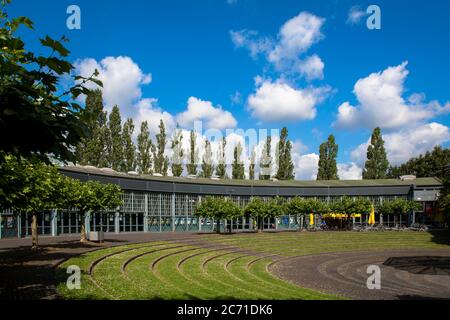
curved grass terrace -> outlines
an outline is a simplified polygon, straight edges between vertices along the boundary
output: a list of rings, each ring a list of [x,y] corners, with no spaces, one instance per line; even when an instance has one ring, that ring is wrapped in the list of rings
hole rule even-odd
[[[276,233],[221,235],[209,234],[190,239],[169,241],[170,240],[120,246],[89,252],[70,259],[59,266],[58,275],[60,282],[58,288],[59,294],[65,299],[142,299],[146,300],[153,299],[183,300],[188,299],[221,300],[231,299],[242,300],[341,299],[341,297],[318,292],[289,283],[270,273],[269,268],[271,264],[293,257],[331,252],[382,250],[387,249],[437,249],[448,248],[448,238],[444,235],[421,232],[375,232],[371,233],[355,232],[288,232]],[[81,290],[68,290],[65,285],[66,269],[69,265],[78,265],[82,271]]]

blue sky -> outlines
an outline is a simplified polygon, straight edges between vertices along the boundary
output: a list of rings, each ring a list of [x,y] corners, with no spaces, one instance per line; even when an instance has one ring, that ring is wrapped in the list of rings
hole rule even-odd
[[[358,178],[364,162],[364,148],[374,126],[382,126],[391,162],[398,163],[440,144],[447,146],[449,141],[450,62],[448,58],[450,50],[450,3],[441,0],[419,1],[376,1],[316,0],[302,1],[236,0],[156,1],[132,0],[127,2],[112,0],[80,1],[15,1],[9,8],[10,15],[25,15],[34,20],[38,35],[58,37],[64,34],[70,38],[71,61],[77,65],[80,73],[89,71],[94,66],[101,68],[108,79],[107,104],[118,104],[125,115],[132,117],[138,122],[144,119],[156,123],[160,114],[169,122],[181,122],[183,128],[190,130],[192,119],[200,119],[210,126],[241,128],[278,128],[287,125],[292,140],[296,141],[295,159],[297,177],[303,179],[314,178],[319,144],[331,133],[335,134],[340,150],[338,159],[341,178]],[[375,3],[381,8],[381,30],[369,30],[366,26],[366,7]],[[67,30],[66,25],[66,8],[73,3],[81,8],[81,30]],[[27,32],[22,36],[30,41],[30,50],[38,45],[30,40],[37,35]],[[350,22],[349,16],[352,12],[361,18]]]

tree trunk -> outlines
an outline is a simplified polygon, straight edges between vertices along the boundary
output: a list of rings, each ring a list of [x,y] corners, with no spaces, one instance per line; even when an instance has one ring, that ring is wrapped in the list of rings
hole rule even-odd
[[[216,222],[216,233],[219,234],[220,234],[220,219],[217,219]]]
[[[32,249],[37,249],[38,247],[38,239],[37,220],[37,213],[33,212],[32,215],[31,231],[32,233]]]
[[[261,233],[263,228],[263,219],[260,217],[258,217],[258,233]]]
[[[86,243],[87,241],[86,231],[85,218],[85,214],[84,212],[80,212],[81,220],[81,233],[80,242],[82,243]]]

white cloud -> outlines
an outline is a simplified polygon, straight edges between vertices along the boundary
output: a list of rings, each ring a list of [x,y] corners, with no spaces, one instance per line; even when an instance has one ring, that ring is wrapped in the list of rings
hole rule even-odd
[[[319,159],[319,155],[314,153],[302,155],[295,153],[293,157],[295,168],[295,175],[296,179],[303,180],[316,180],[317,176],[318,165]]]
[[[315,43],[322,39],[323,35],[320,30],[325,21],[326,20],[306,12],[301,12],[300,14],[286,22],[281,28],[279,34],[279,40],[276,46],[268,55],[269,61],[278,64],[285,60],[296,60],[300,54],[305,52]]]
[[[259,54],[269,52],[273,47],[273,42],[271,39],[258,37],[258,32],[254,30],[243,29],[243,30],[236,31],[230,30],[230,36],[232,41],[236,48],[246,48],[249,50],[251,57],[255,59]]]
[[[199,99],[195,97],[190,97],[188,100],[187,110],[177,115],[177,120],[180,125],[187,128],[189,127],[193,127],[193,123],[196,121],[202,121],[204,127],[208,129],[212,128],[213,129],[223,130],[223,129],[236,127],[237,121],[229,111],[223,110],[220,106],[214,107],[212,102]]]
[[[85,77],[91,76],[96,68],[100,72],[98,77],[103,83],[103,97],[107,110],[111,110],[114,105],[118,105],[121,110],[127,115],[132,107],[142,96],[141,86],[148,84],[153,80],[151,74],[145,74],[133,60],[129,57],[124,56],[112,57],[111,56],[103,59],[99,62],[91,58],[80,60],[75,63],[77,73]],[[91,84],[91,87],[98,87],[94,84]]]
[[[146,121],[149,123],[149,130],[153,135],[159,133],[159,129],[160,119],[162,119],[166,128],[166,132],[171,132],[175,127],[175,120],[173,116],[169,113],[161,109],[157,104],[157,99],[151,98],[146,98],[141,100],[133,107],[138,111],[134,119],[136,126],[136,130],[134,131],[139,131],[141,122]]]
[[[289,74],[299,74],[306,77],[307,80],[322,79],[323,75],[324,63],[317,55],[302,57],[310,48],[314,44],[324,38],[321,29],[325,21],[325,19],[306,12],[301,12],[298,15],[284,23],[279,32],[276,39],[265,37],[259,37],[257,31],[244,29],[239,31],[230,31],[231,40],[237,48],[243,47],[249,49],[251,57],[255,58],[260,54],[264,54],[266,58],[275,68],[278,71]]]
[[[309,80],[318,79],[323,79],[324,75],[323,76],[324,64],[320,57],[319,57],[315,54],[303,60],[298,62],[298,65],[299,71],[305,78]]]
[[[346,22],[348,24],[356,24],[360,23],[362,19],[366,14],[366,12],[362,10],[360,6],[354,6],[350,8]]]
[[[423,95],[412,94],[408,100],[403,99],[404,87],[404,83],[409,72],[406,68],[408,62],[404,62],[398,66],[390,67],[381,72],[373,73],[367,77],[358,80],[354,87],[354,93],[359,103],[357,106],[352,106],[348,101],[339,105],[337,119],[334,125],[339,128],[352,128],[364,127],[372,129],[377,126],[386,129],[394,129],[417,124],[434,117],[434,116],[450,112],[450,102],[442,107],[436,100],[426,104],[423,100]]]
[[[322,102],[329,92],[329,88],[314,88],[296,89],[286,83],[280,81],[274,82],[270,80],[260,80],[256,81],[257,87],[256,92],[248,97],[248,107],[254,117],[265,121],[294,120],[310,120],[315,118],[317,112],[316,107],[318,103]]]
[[[352,162],[348,163],[341,163],[337,164],[339,178],[342,180],[361,180],[362,178],[362,168],[357,165],[356,163]]]
[[[448,127],[438,123],[435,122],[427,124],[412,127],[395,132],[383,135],[386,150],[389,162],[392,164],[397,165],[403,163],[412,158],[431,150],[436,146],[450,141],[450,131]],[[351,152],[351,159],[359,165],[364,165],[366,158],[366,151],[371,139],[360,145]]]

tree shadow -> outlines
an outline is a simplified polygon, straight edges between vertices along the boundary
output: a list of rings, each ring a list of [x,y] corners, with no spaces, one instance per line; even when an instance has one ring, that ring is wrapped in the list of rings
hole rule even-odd
[[[443,275],[447,276],[450,275],[450,256],[411,256],[407,257],[392,257],[387,259],[383,264],[384,265],[392,267],[396,269],[406,271],[413,274],[432,275]]]
[[[432,235],[432,241],[437,244],[449,245],[450,247],[450,230],[446,229],[444,230],[429,230],[428,233]]]

